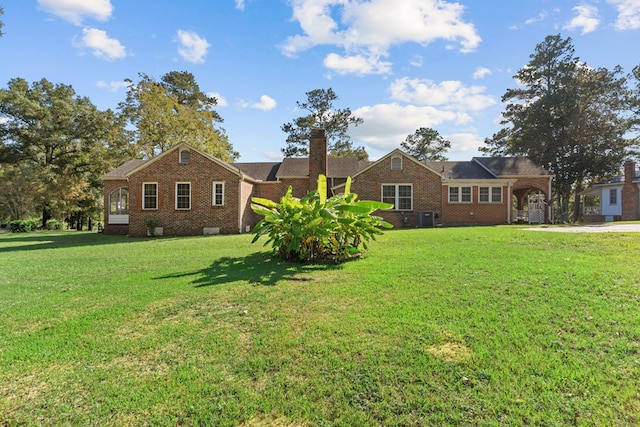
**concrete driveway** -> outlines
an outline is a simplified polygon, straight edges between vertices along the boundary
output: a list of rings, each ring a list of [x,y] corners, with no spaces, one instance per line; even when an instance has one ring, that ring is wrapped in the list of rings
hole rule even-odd
[[[530,230],[552,232],[590,232],[594,233],[609,232],[640,232],[640,224],[625,224],[608,223],[604,224],[600,224],[576,226],[545,226],[545,225],[537,227],[526,228],[526,230]]]

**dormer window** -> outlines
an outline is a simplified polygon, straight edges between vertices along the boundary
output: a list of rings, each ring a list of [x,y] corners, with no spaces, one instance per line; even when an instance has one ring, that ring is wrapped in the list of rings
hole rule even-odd
[[[402,157],[400,156],[395,156],[391,158],[391,170],[402,170]]]
[[[179,163],[183,163],[185,164],[190,163],[190,151],[188,150],[181,150],[179,153]]]

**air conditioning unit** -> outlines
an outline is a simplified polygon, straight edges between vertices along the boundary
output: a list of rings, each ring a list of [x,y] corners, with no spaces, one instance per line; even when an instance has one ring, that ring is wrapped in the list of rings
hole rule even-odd
[[[419,211],[418,214],[418,227],[421,228],[433,228],[435,225],[435,215],[433,211]]]

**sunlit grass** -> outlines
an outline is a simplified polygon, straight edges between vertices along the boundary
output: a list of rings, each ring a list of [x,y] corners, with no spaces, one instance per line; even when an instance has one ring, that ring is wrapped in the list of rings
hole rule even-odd
[[[637,425],[640,421],[640,285],[639,269],[640,233],[573,234],[535,232],[513,227],[395,230],[377,238],[363,259],[341,265],[301,265],[273,260],[259,244],[250,245],[251,236],[139,239],[71,232],[0,235],[0,424],[143,425],[499,425]]]

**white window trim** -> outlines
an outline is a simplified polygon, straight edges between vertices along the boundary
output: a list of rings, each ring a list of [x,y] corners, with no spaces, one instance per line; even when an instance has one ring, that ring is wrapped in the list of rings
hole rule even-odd
[[[450,204],[472,204],[473,202],[473,186],[467,186],[463,185],[457,186],[453,186],[449,185],[448,188],[448,200]],[[462,188],[470,188],[470,195],[471,197],[469,201],[462,201]],[[451,198],[451,189],[453,188],[457,188],[459,189],[458,194],[458,200],[452,201]]]
[[[617,206],[618,204],[618,190],[616,189],[610,189],[609,192],[609,205],[612,206]],[[612,194],[615,194],[615,198],[614,203],[612,203]]]
[[[380,188],[381,192],[381,201],[385,200],[384,199],[384,187],[395,187],[394,203],[394,211],[413,211],[413,183],[382,183]],[[410,201],[411,201],[411,205],[409,209],[399,209],[399,199],[400,201],[399,188],[401,186],[409,186],[411,190]]]
[[[499,186],[479,186],[478,189],[478,203],[483,204],[502,204],[503,202],[503,187]],[[482,201],[480,195],[480,189],[482,189],[483,188],[487,188],[488,190],[488,194],[489,200],[487,201]],[[493,198],[493,193],[494,189],[499,189],[500,199],[499,201],[494,201]]]
[[[158,201],[158,199],[159,187],[157,182],[143,182],[142,185],[142,209],[145,210],[158,210],[159,199]],[[145,186],[147,185],[155,185],[156,190],[155,201],[155,206],[154,208],[150,208],[146,207],[146,201]]]
[[[192,200],[192,187],[191,182],[176,182],[175,185],[175,209],[178,210],[191,210]],[[178,186],[181,184],[185,184],[189,185],[189,190],[188,199],[189,203],[187,208],[184,208],[178,207]]]
[[[403,170],[403,160],[402,156],[392,156],[391,158],[391,162],[390,166],[391,170]],[[399,167],[394,167],[394,161],[399,161]]]
[[[214,181],[212,184],[212,206],[224,206],[225,204],[225,182],[223,181]],[[217,185],[221,185],[222,200],[223,201],[219,204],[216,203],[216,187]]]
[[[122,215],[128,215],[129,205],[129,196],[127,187],[119,187],[110,193],[108,202],[109,210],[109,215],[113,216]],[[116,211],[118,212],[111,212],[112,198],[116,192],[117,193],[116,197],[118,202],[122,199],[122,194],[123,190],[127,192],[127,203],[125,208],[121,208]]]

